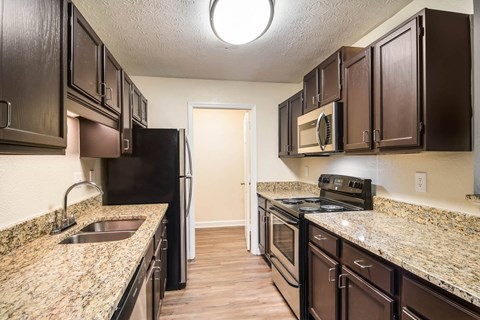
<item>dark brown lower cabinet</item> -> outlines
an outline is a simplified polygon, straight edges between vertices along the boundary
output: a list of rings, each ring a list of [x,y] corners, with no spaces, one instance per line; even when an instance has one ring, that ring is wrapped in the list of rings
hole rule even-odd
[[[401,299],[402,303],[402,316],[401,320],[408,320],[412,319],[417,320],[421,320],[425,319],[432,320],[441,320],[445,319],[460,320],[479,320],[480,316],[470,311],[439,293],[408,277],[403,276],[402,285],[402,295]]]
[[[341,275],[339,277],[339,288],[341,288],[342,294],[342,320],[392,320],[394,316],[394,300],[388,296],[384,294],[364,280],[358,276],[352,271],[345,267],[342,267]]]
[[[339,268],[339,263],[329,257],[311,243],[309,243],[309,275],[310,283],[309,290],[308,309],[311,316],[317,320],[334,320],[338,319],[339,305],[339,293],[337,287],[338,272]]]

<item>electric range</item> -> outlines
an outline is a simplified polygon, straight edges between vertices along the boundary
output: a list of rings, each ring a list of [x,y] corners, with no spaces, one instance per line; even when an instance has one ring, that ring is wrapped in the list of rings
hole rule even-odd
[[[270,260],[272,267],[272,280],[279,290],[297,317],[302,320],[307,313],[305,300],[306,296],[304,282],[305,276],[301,267],[305,264],[307,251],[307,224],[303,215],[310,213],[334,213],[344,211],[352,211],[371,210],[373,206],[371,190],[371,180],[339,175],[322,174],[318,181],[320,192],[318,197],[284,198],[272,200],[268,210],[270,214]]]

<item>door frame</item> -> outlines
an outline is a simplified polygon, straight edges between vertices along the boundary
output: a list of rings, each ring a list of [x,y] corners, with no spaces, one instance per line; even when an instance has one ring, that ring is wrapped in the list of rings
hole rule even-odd
[[[188,102],[187,115],[188,122],[187,135],[192,145],[192,159],[195,152],[193,130],[193,113],[194,109],[244,110],[250,112],[251,137],[250,152],[251,169],[250,208],[250,225],[251,253],[255,255],[260,255],[260,251],[258,245],[258,230],[257,193],[257,157],[256,116],[256,104],[229,103],[209,102]],[[190,230],[187,230],[188,250],[188,259],[191,260],[195,258],[195,188],[193,188],[192,201],[189,218],[187,222]],[[195,185],[195,177],[192,184]]]

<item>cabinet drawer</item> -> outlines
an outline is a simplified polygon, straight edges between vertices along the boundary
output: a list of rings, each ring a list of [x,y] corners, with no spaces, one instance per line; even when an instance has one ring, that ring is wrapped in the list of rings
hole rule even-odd
[[[402,306],[402,320],[417,319],[442,320],[443,319],[468,320],[479,320],[480,316],[465,308],[437,292],[407,277],[403,277],[402,292],[401,296]]]
[[[360,275],[371,282],[379,288],[392,295],[394,294],[394,278],[395,272],[394,268],[387,266],[371,255],[361,251],[346,243],[343,243],[343,263]]]
[[[267,208],[267,200],[264,198],[259,196],[258,199],[258,206],[266,210]]]
[[[339,257],[339,239],[331,234],[313,225],[309,225],[309,240],[316,245],[328,253],[336,257]]]

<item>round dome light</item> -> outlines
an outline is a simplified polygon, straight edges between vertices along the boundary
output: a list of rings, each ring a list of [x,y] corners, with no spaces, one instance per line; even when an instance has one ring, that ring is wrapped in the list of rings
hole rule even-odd
[[[213,31],[219,39],[229,44],[238,45],[248,43],[257,39],[266,32],[272,22],[274,10],[274,5],[273,0],[212,0],[210,10],[210,20]]]

